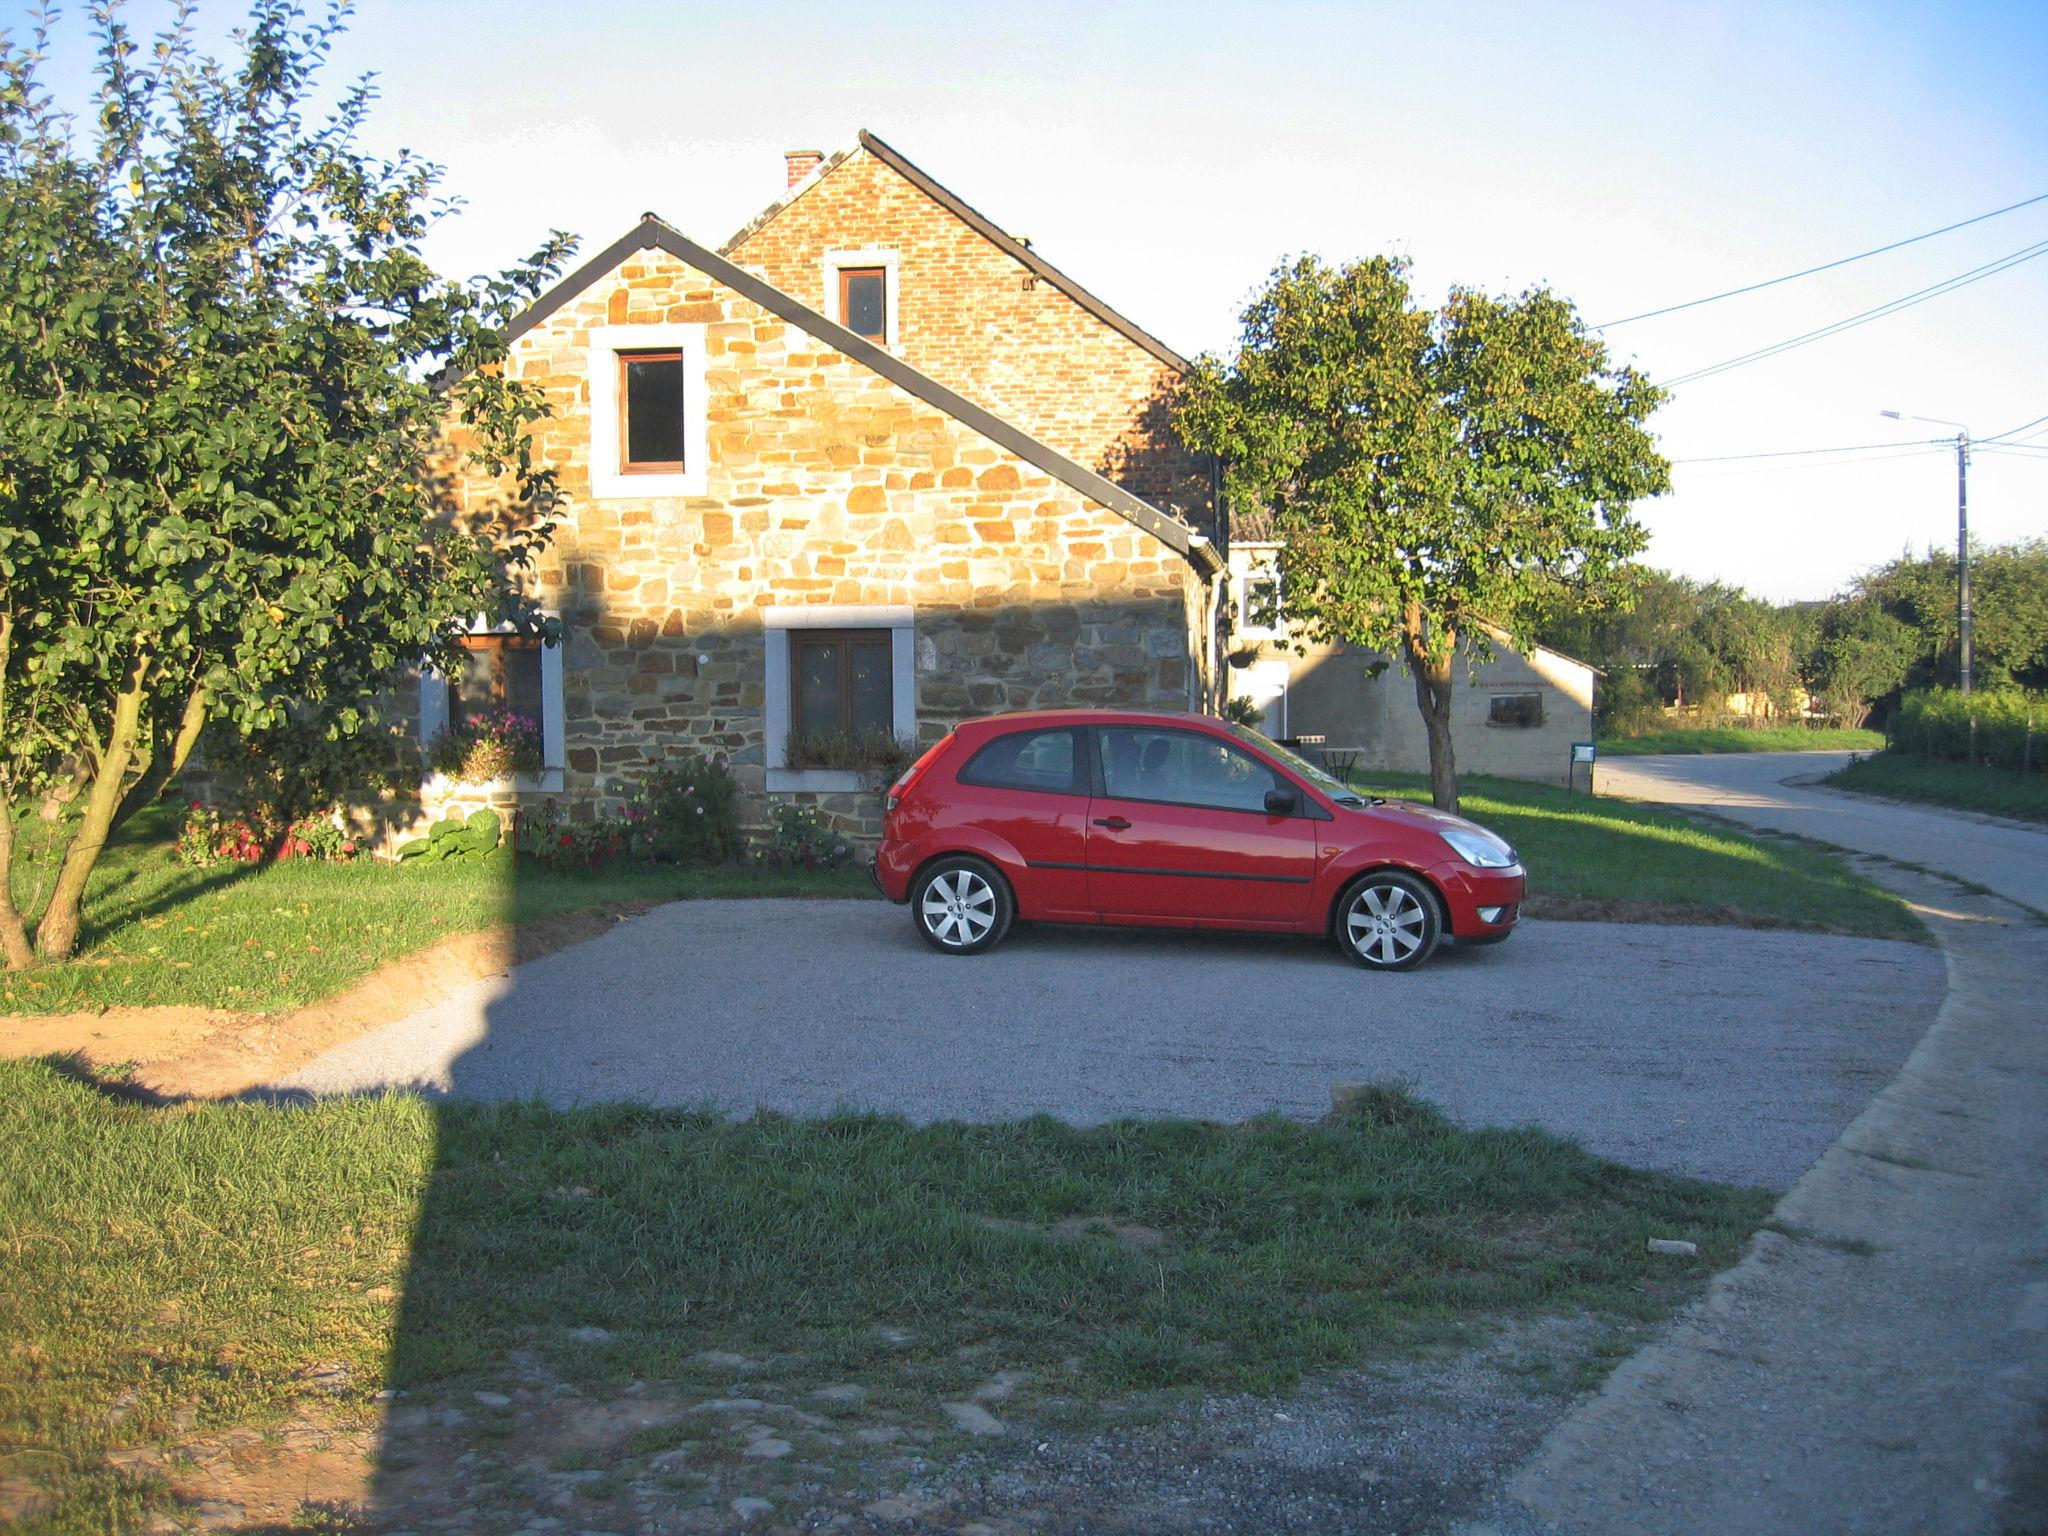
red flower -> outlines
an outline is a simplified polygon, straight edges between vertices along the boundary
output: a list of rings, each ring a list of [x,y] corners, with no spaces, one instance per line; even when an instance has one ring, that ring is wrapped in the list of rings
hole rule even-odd
[[[558,841],[560,846],[565,848],[571,846],[573,840],[570,834],[565,833],[560,836]]]

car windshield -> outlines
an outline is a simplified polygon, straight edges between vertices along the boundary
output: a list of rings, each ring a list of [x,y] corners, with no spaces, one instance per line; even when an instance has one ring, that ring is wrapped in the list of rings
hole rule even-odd
[[[1269,754],[1327,794],[1340,805],[1363,806],[1368,802],[1357,791],[1296,753],[1251,728],[1230,722],[1227,728],[1239,738]]]

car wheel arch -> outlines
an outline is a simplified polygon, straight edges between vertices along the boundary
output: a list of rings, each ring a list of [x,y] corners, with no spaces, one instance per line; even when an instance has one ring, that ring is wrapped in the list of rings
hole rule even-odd
[[[1416,880],[1428,890],[1437,904],[1439,920],[1445,933],[1451,934],[1451,905],[1443,886],[1424,869],[1394,860],[1381,859],[1349,870],[1338,876],[1326,907],[1324,929],[1326,935],[1333,938],[1338,934],[1337,926],[1347,901],[1359,884],[1374,874],[1385,872],[1397,873]]]

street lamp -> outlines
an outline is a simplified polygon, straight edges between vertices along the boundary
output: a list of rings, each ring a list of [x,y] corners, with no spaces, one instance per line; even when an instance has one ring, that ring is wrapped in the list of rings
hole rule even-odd
[[[1969,577],[1967,508],[1967,471],[1970,439],[1967,427],[1960,422],[1901,413],[1895,410],[1883,410],[1879,414],[1892,420],[1921,422],[1957,428],[1956,445],[1958,482],[1957,515],[1959,662],[1960,691],[1967,696],[1972,691],[1972,614]]]

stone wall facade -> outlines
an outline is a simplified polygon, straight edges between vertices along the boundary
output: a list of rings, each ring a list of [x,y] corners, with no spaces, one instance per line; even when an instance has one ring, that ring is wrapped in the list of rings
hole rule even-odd
[[[862,147],[843,157],[772,216],[743,232],[725,251],[729,259],[836,320],[837,292],[828,292],[827,253],[848,250],[886,250],[897,260],[898,331],[892,350],[906,362],[1083,465],[1208,533],[1212,492],[1208,461],[1181,448],[1167,420],[1167,404],[1181,371],[1098,317],[1025,263],[1020,250],[993,242],[876,155]]]
[[[914,737],[934,742],[959,719],[995,711],[1072,704],[1145,704],[1181,708],[1202,697],[1209,587],[1176,549],[938,408],[659,247],[629,257],[516,339],[508,366],[543,389],[555,414],[535,431],[536,452],[559,471],[568,506],[532,578],[534,592],[561,620],[562,798],[576,817],[612,810],[642,768],[672,753],[721,754],[735,767],[753,819],[763,818],[779,764],[770,761],[771,631],[817,616],[836,628],[907,622],[914,641]],[[633,495],[593,473],[593,372],[640,327],[692,327],[702,361],[703,453],[701,493]],[[870,835],[878,828],[878,798],[855,785],[808,782],[783,794],[820,805],[844,832]],[[491,503],[501,487],[457,468],[450,491],[458,513]]]

